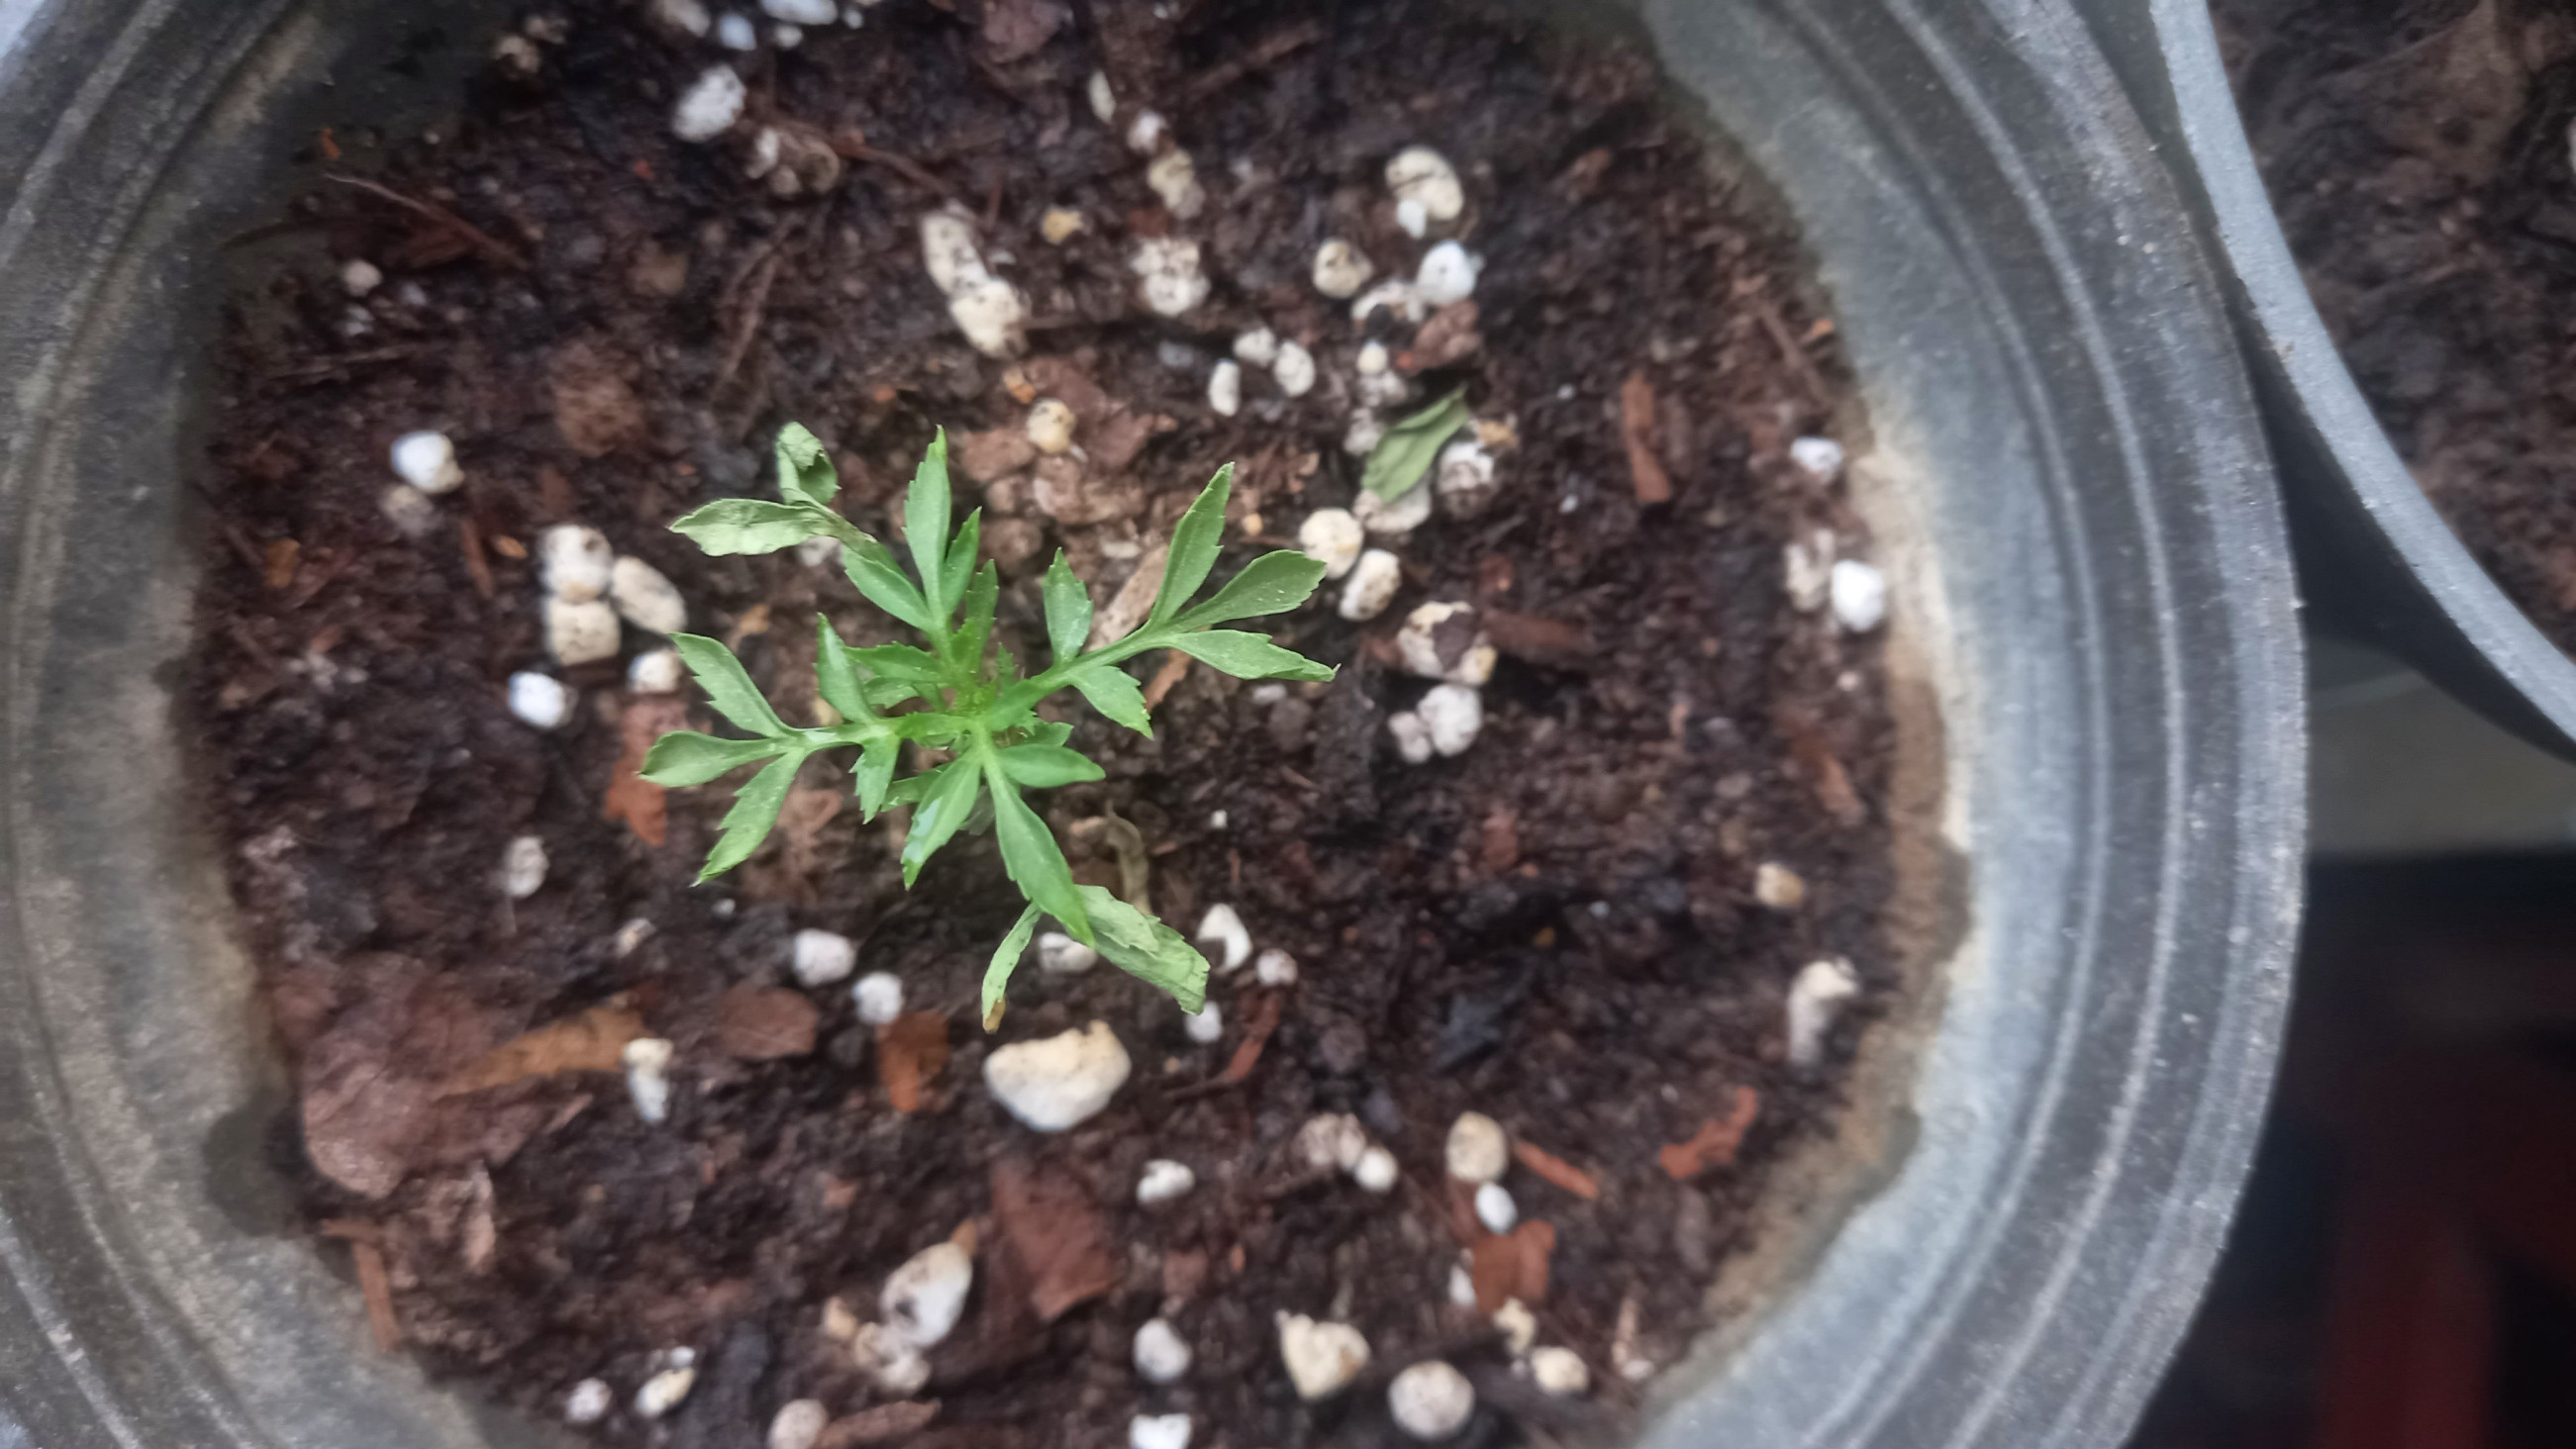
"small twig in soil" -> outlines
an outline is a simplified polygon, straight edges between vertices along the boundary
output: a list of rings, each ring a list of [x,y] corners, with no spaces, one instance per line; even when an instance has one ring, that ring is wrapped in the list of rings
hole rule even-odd
[[[1168,652],[1164,662],[1143,690],[1143,698],[1147,709],[1157,708],[1188,672],[1191,661],[1190,656],[1177,649]]]
[[[1790,332],[1784,320],[1769,298],[1758,291],[1747,290],[1742,295],[1799,381],[1813,406],[1822,409],[1830,406],[1830,391],[1813,360]]]
[[[346,353],[269,373],[261,380],[265,383],[298,382],[316,380],[335,375],[355,367],[407,360],[423,350],[420,345],[404,344],[357,352]]]
[[[1213,67],[1188,81],[1180,90],[1183,103],[1197,102],[1227,89],[1252,72],[1268,68],[1287,56],[1320,40],[1324,34],[1321,22],[1307,21],[1280,31],[1264,39],[1242,55]]]
[[[381,1231],[376,1225],[354,1220],[333,1220],[320,1225],[324,1234],[350,1242],[355,1273],[365,1302],[371,1332],[378,1352],[389,1354],[401,1347],[402,1336],[391,1298],[389,1278],[380,1245]]]
[[[710,389],[711,394],[721,393],[734,377],[748,353],[765,312],[768,295],[779,267],[785,240],[782,236],[754,263],[750,272],[746,297],[738,311],[723,361]]]
[[[1280,993],[1272,992],[1264,995],[1245,1017],[1246,1034],[1218,1081],[1222,1084],[1239,1083],[1249,1078],[1261,1057],[1267,1042],[1279,1023],[1283,1011]]]
[[[408,196],[369,180],[338,173],[325,173],[326,179],[362,190],[424,217],[466,241],[492,261],[512,270],[525,270],[528,264],[519,253],[444,207]]]
[[[912,159],[870,146],[850,131],[834,135],[830,143],[834,151],[845,159],[885,167],[945,199],[956,200],[956,192],[947,183]]]
[[[460,551],[470,579],[478,595],[487,601],[495,597],[496,585],[483,549],[479,528],[470,513],[458,518],[458,534]]]

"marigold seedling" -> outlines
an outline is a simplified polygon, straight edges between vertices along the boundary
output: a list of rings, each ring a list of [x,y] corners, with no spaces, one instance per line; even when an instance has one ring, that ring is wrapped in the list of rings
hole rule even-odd
[[[773,828],[795,775],[809,757],[855,747],[854,790],[866,818],[898,804],[913,810],[899,860],[908,887],[935,852],[967,828],[993,830],[1007,871],[1029,903],[992,957],[981,992],[986,1029],[999,1023],[1003,989],[1045,917],[1116,965],[1162,988],[1191,1013],[1204,1007],[1208,963],[1176,930],[1104,889],[1077,884],[1053,834],[1021,792],[1103,778],[1101,767],[1066,745],[1072,727],[1039,718],[1035,707],[1058,690],[1072,688],[1109,721],[1151,736],[1142,690],[1120,663],[1146,651],[1170,647],[1240,679],[1330,680],[1334,671],[1253,633],[1211,626],[1296,609],[1323,579],[1325,564],[1286,549],[1259,556],[1202,603],[1190,606],[1218,558],[1233,466],[1221,469],[1175,525],[1161,587],[1144,622],[1124,637],[1087,650],[1094,605],[1059,550],[1041,584],[1052,664],[1032,676],[991,639],[1000,582],[993,562],[978,563],[980,509],[953,528],[945,433],[936,437],[917,472],[904,508],[910,574],[887,546],[831,509],[838,479],[819,439],[792,423],[777,438],[778,500],[728,499],[702,506],[672,525],[711,555],[772,553],[820,537],[840,541],[845,572],[865,598],[922,634],[926,645],[847,646],[818,615],[818,691],[842,721],[819,729],[787,726],[723,643],[681,633],[670,640],[721,715],[748,738],[675,731],[655,742],[642,775],[665,788],[702,785],[743,766],[761,766],[738,790],[699,878],[701,882],[744,862]],[[897,779],[904,745],[947,753],[946,763]]]

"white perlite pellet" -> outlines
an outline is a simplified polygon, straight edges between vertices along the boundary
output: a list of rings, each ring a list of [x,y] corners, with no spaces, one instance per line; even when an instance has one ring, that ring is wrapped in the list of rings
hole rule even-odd
[[[1465,1427],[1475,1410],[1475,1391],[1464,1375],[1447,1363],[1435,1360],[1412,1365],[1398,1374],[1388,1387],[1389,1410],[1398,1427],[1418,1441],[1437,1442],[1453,1438]]]
[[[1346,1172],[1353,1169],[1369,1147],[1367,1133],[1354,1115],[1347,1113],[1328,1113],[1315,1116],[1302,1125],[1293,1141],[1295,1156],[1310,1172]]]
[[[1035,947],[1042,971],[1051,975],[1077,975],[1090,971],[1099,961],[1098,952],[1063,933],[1047,932],[1038,936]]]
[[[1399,227],[1410,237],[1418,240],[1425,236],[1428,230],[1429,220],[1427,210],[1418,199],[1406,198],[1398,202],[1395,209],[1395,218]]]
[[[1440,510],[1459,519],[1473,519],[1484,514],[1497,493],[1496,461],[1490,450],[1472,436],[1449,443],[1439,455],[1434,472],[1434,485]]]
[[[1040,453],[1053,455],[1071,450],[1077,417],[1070,405],[1055,397],[1040,398],[1032,405],[1024,426],[1025,435]]]
[[[464,476],[457,461],[452,441],[442,432],[424,430],[406,434],[395,440],[390,451],[391,466],[396,475],[404,482],[426,494],[443,494],[463,484]]]
[[[1234,339],[1231,351],[1237,360],[1249,366],[1266,368],[1272,365],[1278,355],[1280,340],[1271,328],[1264,326],[1241,333]]]
[[[1215,969],[1220,974],[1229,974],[1238,969],[1250,959],[1253,947],[1248,930],[1233,906],[1218,903],[1205,912],[1193,936],[1193,943],[1202,949],[1216,954]]]
[[[1346,509],[1324,508],[1311,513],[1299,527],[1298,541],[1301,552],[1324,565],[1327,579],[1337,579],[1349,574],[1357,562],[1365,543],[1365,531],[1355,516]]]
[[[749,52],[758,49],[757,30],[747,16],[728,11],[717,20],[715,28],[715,40],[724,48],[740,52]]]
[[[760,9],[773,19],[803,26],[829,26],[839,18],[838,0],[760,0]]]
[[[1390,605],[1401,586],[1401,565],[1394,553],[1381,549],[1369,549],[1362,554],[1348,576],[1338,606],[1338,612],[1343,619],[1356,622],[1375,618]]]
[[[1883,572],[1868,563],[1847,559],[1835,561],[1830,574],[1829,594],[1833,617],[1844,631],[1856,634],[1868,633],[1884,622],[1887,610],[1887,585]]]
[[[1496,1182],[1486,1182],[1477,1189],[1474,1199],[1476,1216],[1489,1232],[1499,1234],[1509,1233],[1518,1221],[1517,1206],[1509,1192]]]
[[[1371,536],[1403,538],[1429,519],[1434,508],[1434,490],[1427,473],[1390,501],[1364,490],[1353,500],[1352,511]]]
[[[1107,1023],[1093,1020],[1088,1026],[1039,1040],[1014,1043],[992,1051],[985,1060],[983,1074],[987,1087],[1021,1124],[1045,1133],[1065,1130],[1099,1113],[1128,1078],[1132,1065],[1127,1052]]]
[[[1427,763],[1436,756],[1429,727],[1418,713],[1411,711],[1398,711],[1387,718],[1386,727],[1397,748],[1399,757],[1405,764],[1416,765]]]
[[[1768,909],[1784,912],[1796,910],[1805,902],[1806,885],[1802,877],[1788,867],[1776,862],[1764,861],[1757,866],[1754,883],[1754,895],[1757,903]]]
[[[809,1398],[790,1401],[781,1407],[772,1420],[766,1435],[766,1449],[813,1449],[829,1421],[829,1411],[821,1401]]]
[[[1138,112],[1131,121],[1126,134],[1126,141],[1131,151],[1142,156],[1153,156],[1160,148],[1171,130],[1167,121],[1158,111],[1148,109]]]
[[[746,87],[738,74],[729,65],[717,65],[705,70],[676,103],[670,125],[675,136],[684,142],[703,143],[723,134],[740,119],[747,97]],[[727,16],[728,21],[740,18]]]
[[[439,525],[437,506],[428,495],[404,483],[395,483],[387,486],[378,497],[379,507],[386,519],[406,538],[418,539],[425,536]]]
[[[1482,263],[1455,240],[1440,242],[1426,252],[1418,268],[1414,284],[1417,298],[1423,306],[1437,308],[1464,300],[1474,293]]]
[[[1111,82],[1104,72],[1094,71],[1086,81],[1086,98],[1095,118],[1103,124],[1112,123],[1116,109],[1116,98]]]
[[[675,650],[665,647],[640,652],[630,663],[627,676],[630,690],[640,694],[667,694],[677,692],[682,685],[685,673],[683,663]]]
[[[621,960],[628,958],[656,933],[657,927],[648,917],[634,917],[621,924],[612,939],[613,958]]]
[[[1395,639],[1404,668],[1415,676],[1478,687],[1490,680],[1499,655],[1479,626],[1466,647],[1444,663],[1440,644],[1444,635],[1455,631],[1452,621],[1463,619],[1473,622],[1475,609],[1466,603],[1435,601],[1417,606],[1407,617]]]
[[[603,1419],[613,1404],[613,1392],[606,1382],[595,1377],[582,1380],[566,1395],[563,1417],[567,1423],[578,1426],[594,1424]]]
[[[667,1119],[671,1086],[667,1073],[675,1051],[674,1044],[665,1038],[638,1038],[627,1043],[621,1052],[631,1097],[639,1117],[648,1124],[658,1125]]]
[[[1819,528],[1811,531],[1805,540],[1794,540],[1785,546],[1783,555],[1784,585],[1794,607],[1803,612],[1811,612],[1824,606],[1829,598],[1832,568],[1836,553],[1836,540],[1832,530]]]
[[[1317,368],[1312,353],[1303,345],[1292,340],[1285,340],[1280,343],[1277,354],[1271,365],[1273,381],[1288,398],[1299,398],[1311,391],[1317,379]]]
[[[1299,966],[1295,957],[1284,949],[1268,948],[1261,951],[1254,962],[1257,982],[1264,987],[1283,988],[1295,984],[1299,978]]]
[[[1191,1439],[1193,1420],[1186,1412],[1161,1415],[1138,1414],[1131,1419],[1128,1439],[1129,1449],[1187,1449]]]
[[[711,14],[700,0],[654,0],[652,11],[654,17],[662,23],[696,38],[704,38],[708,34],[713,22]]]
[[[1223,1035],[1223,1025],[1221,1009],[1217,1003],[1209,1001],[1199,1011],[1184,1014],[1185,1033],[1192,1042],[1203,1045],[1211,1045],[1221,1040]]]
[[[1178,1198],[1191,1191],[1196,1181],[1194,1171],[1183,1163],[1166,1159],[1148,1161],[1141,1173],[1136,1193],[1138,1204],[1148,1206]]]
[[[1534,1343],[1539,1328],[1533,1312],[1519,1298],[1507,1298],[1492,1316],[1494,1325],[1503,1335],[1505,1348],[1516,1356],[1527,1353]]]
[[[1543,1393],[1559,1397],[1578,1397],[1588,1392],[1590,1379],[1588,1367],[1582,1358],[1572,1350],[1557,1345],[1534,1349],[1527,1359],[1532,1380]]]
[[[885,1326],[917,1349],[927,1349],[943,1341],[960,1321],[973,1276],[972,1257],[956,1243],[942,1242],[920,1251],[890,1274],[879,1298]]]
[[[340,274],[344,288],[351,296],[363,298],[375,290],[383,282],[383,272],[372,263],[362,258],[353,258],[343,264]]]
[[[538,535],[537,552],[541,587],[552,597],[583,603],[601,598],[612,586],[616,556],[607,536],[598,530],[577,523],[551,526]]]
[[[810,988],[831,984],[848,977],[856,965],[856,944],[850,938],[835,932],[809,928],[799,930],[793,939],[791,954],[791,969],[799,983]]]
[[[1229,358],[1218,362],[1211,372],[1207,387],[1207,399],[1210,407],[1221,416],[1232,417],[1239,412],[1242,400],[1242,369],[1239,363]]]
[[[1396,278],[1384,281],[1360,295],[1352,304],[1351,317],[1354,322],[1365,323],[1372,312],[1382,308],[1391,309],[1403,322],[1416,325],[1428,317],[1429,307],[1413,281]]]
[[[1806,436],[1793,440],[1788,449],[1790,460],[1799,470],[1818,483],[1830,483],[1839,477],[1845,465],[1845,451],[1839,443],[1823,437]]]
[[[1406,201],[1416,204],[1425,220],[1445,222],[1458,218],[1464,207],[1463,187],[1453,166],[1438,151],[1416,145],[1400,152],[1388,161],[1384,174],[1386,185],[1401,207]]]
[[[618,615],[610,604],[600,599],[580,602],[551,597],[545,601],[545,622],[548,651],[560,665],[575,666],[615,657],[619,650],[620,634]]]
[[[1475,688],[1457,684],[1442,684],[1427,692],[1415,709],[1432,750],[1442,757],[1455,757],[1470,748],[1480,732],[1482,723],[1481,696]]]
[[[505,848],[501,872],[504,893],[512,900],[523,900],[533,895],[544,885],[549,869],[549,858],[542,840],[535,835],[521,835],[510,840]]]
[[[1508,1137],[1499,1123],[1489,1116],[1473,1111],[1462,1114],[1455,1120],[1444,1145],[1444,1160],[1449,1174],[1463,1182],[1481,1185],[1497,1181],[1508,1168],[1510,1153]]]
[[[554,730],[571,717],[574,699],[573,691],[551,676],[531,671],[522,671],[511,675],[508,685],[509,707],[514,715],[534,727],[543,730]]]
[[[921,1349],[886,1324],[858,1324],[850,1339],[851,1362],[885,1394],[898,1398],[909,1398],[928,1385],[931,1367]]]
[[[1786,1004],[1788,1055],[1792,1066],[1804,1071],[1821,1063],[1826,1036],[1845,1005],[1860,993],[1860,981],[1850,961],[1836,956],[1809,962],[1793,980]]]
[[[972,347],[984,355],[997,358],[1015,357],[1025,350],[1026,300],[1016,287],[1003,279],[989,276],[967,284],[950,297],[950,315]]]
[[[1137,1373],[1151,1384],[1166,1385],[1176,1382],[1187,1373],[1193,1358],[1192,1350],[1168,1319],[1157,1317],[1149,1320],[1138,1329],[1133,1339],[1132,1356]]]
[[[1149,309],[1162,316],[1179,316],[1198,306],[1209,295],[1210,283],[1201,270],[1200,250],[1196,242],[1181,238],[1161,237],[1141,240],[1130,258],[1130,270],[1139,278],[1142,297]]]
[[[1147,167],[1146,182],[1174,217],[1184,220],[1195,218],[1204,208],[1207,197],[1196,176],[1193,160],[1186,151],[1175,148],[1155,158]]]
[[[1317,291],[1334,300],[1347,299],[1357,295],[1375,273],[1374,264],[1353,243],[1341,238],[1330,238],[1319,246],[1312,263],[1311,280]]]
[[[1364,1336],[1353,1326],[1281,1311],[1275,1318],[1282,1360],[1300,1397],[1310,1402],[1325,1399],[1345,1387],[1365,1368],[1371,1352]]]
[[[697,1376],[692,1349],[673,1349],[664,1356],[672,1365],[650,1376],[639,1389],[634,1400],[634,1409],[638,1416],[648,1420],[658,1419],[684,1401],[693,1388]]]
[[[1383,1147],[1373,1145],[1364,1150],[1350,1170],[1352,1178],[1365,1191],[1381,1194],[1392,1190],[1398,1178],[1399,1166],[1392,1153]]]
[[[901,979],[889,972],[879,971],[862,976],[852,987],[852,997],[857,1014],[863,1023],[872,1026],[888,1025],[903,1013],[904,991]]]
[[[687,626],[687,609],[679,590],[669,579],[644,561],[631,557],[619,557],[613,565],[609,590],[611,601],[622,618],[640,628],[666,636],[682,632]]]

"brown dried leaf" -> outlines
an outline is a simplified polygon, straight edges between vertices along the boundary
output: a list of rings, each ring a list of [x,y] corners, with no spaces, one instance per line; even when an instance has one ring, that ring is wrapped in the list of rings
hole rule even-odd
[[[1536,1175],[1585,1200],[1597,1200],[1600,1191],[1597,1181],[1590,1175],[1548,1152],[1526,1141],[1514,1140],[1513,1149],[1515,1159]]]
[[[955,441],[957,464],[969,479],[980,484],[987,484],[1027,468],[1039,455],[1024,426],[1012,425],[983,431],[962,434]]]
[[[559,349],[549,363],[549,381],[557,427],[574,450],[589,458],[649,443],[650,419],[626,378],[624,363],[590,340],[577,340]]]
[[[1449,366],[1473,354],[1482,344],[1477,328],[1479,316],[1477,305],[1471,300],[1463,300],[1442,307],[1418,331],[1411,346],[1397,357],[1396,366],[1404,372],[1419,372]]]
[[[1283,1008],[1283,992],[1274,991],[1262,994],[1244,1018],[1245,1035],[1219,1080],[1226,1083],[1241,1082],[1250,1076],[1262,1055],[1267,1041],[1279,1024]]]
[[[820,1011],[800,992],[781,988],[766,988],[743,984],[729,989],[718,999],[716,1033],[719,1048],[734,1059],[761,1061],[809,1055],[815,1048]]]
[[[897,1440],[916,1433],[937,1419],[941,1402],[934,1400],[888,1402],[829,1422],[816,1440],[813,1449],[850,1449]]]
[[[379,1353],[389,1354],[401,1347],[402,1335],[392,1300],[388,1273],[382,1251],[376,1242],[352,1238],[351,1245],[354,1269],[360,1286],[375,1347]]]
[[[1151,438],[1176,426],[1174,419],[1163,415],[1139,413],[1121,409],[1084,428],[1085,447],[1093,466],[1105,474],[1115,474],[1127,467]]]
[[[1553,668],[1588,669],[1598,655],[1589,633],[1579,626],[1541,616],[1486,607],[1478,612],[1487,640],[1501,653]]]
[[[1642,371],[1631,371],[1621,386],[1621,435],[1631,470],[1634,495],[1641,504],[1653,505],[1668,502],[1672,495],[1671,482],[1655,452],[1656,400],[1654,390]]]
[[[783,867],[793,880],[806,883],[821,872],[821,831],[840,814],[846,795],[838,788],[793,788],[788,794],[779,815],[778,828],[782,843]]]
[[[1149,710],[1159,707],[1170,692],[1187,675],[1191,662],[1190,656],[1177,649],[1167,651],[1165,660],[1143,689],[1143,700]]]
[[[1659,1152],[1659,1163],[1675,1181],[1688,1181],[1707,1171],[1731,1164],[1759,1109],[1759,1095],[1749,1086],[1738,1086],[1734,1092],[1733,1102],[1726,1119],[1708,1118],[1688,1141],[1666,1146]]]
[[[603,796],[602,819],[625,823],[633,834],[648,845],[659,847],[667,840],[667,791],[641,777],[640,772],[647,752],[662,734],[686,727],[686,705],[676,697],[652,697],[632,701],[620,716],[621,753],[612,767],[610,782]]]
[[[1053,1167],[1035,1167],[1017,1159],[1002,1159],[991,1168],[992,1199],[1003,1245],[1015,1258],[1030,1283],[1028,1303],[1042,1321],[1051,1322],[1072,1307],[1109,1291],[1120,1279],[1099,1211],[1080,1181]]]
[[[641,1016],[624,1005],[604,1004],[533,1029],[485,1053],[440,1085],[435,1096],[443,1098],[486,1090],[531,1078],[574,1072],[615,1072],[624,1070],[623,1053],[626,1044],[645,1035]]]
[[[879,1072],[894,1109],[908,1115],[921,1107],[924,1087],[942,1071],[949,1057],[948,1022],[942,1014],[935,1012],[907,1012],[877,1029]]]
[[[1511,1234],[1483,1236],[1471,1248],[1471,1276],[1480,1312],[1490,1315],[1512,1298],[1533,1306],[1544,1302],[1549,1288],[1550,1261],[1557,1237],[1553,1225],[1541,1220],[1527,1220],[1518,1225]]]

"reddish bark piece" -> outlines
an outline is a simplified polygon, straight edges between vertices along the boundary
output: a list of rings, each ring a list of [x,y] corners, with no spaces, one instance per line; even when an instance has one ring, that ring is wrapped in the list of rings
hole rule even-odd
[[[889,1402],[830,1421],[815,1442],[814,1449],[858,1449],[862,1446],[890,1442],[916,1433],[934,1421],[940,1409],[939,1400]]]
[[[1585,1200],[1596,1200],[1599,1195],[1599,1185],[1592,1176],[1550,1153],[1526,1141],[1514,1141],[1513,1152],[1516,1159],[1533,1173],[1560,1188]]]
[[[1219,1080],[1226,1083],[1240,1082],[1248,1078],[1257,1065],[1269,1038],[1279,1023],[1283,1007],[1280,992],[1263,994],[1244,1019],[1245,1035]]]
[[[878,1028],[878,1060],[881,1078],[896,1111],[909,1115],[920,1107],[925,1086],[944,1068],[949,1055],[948,1024],[944,1015],[934,1012],[909,1012]]]
[[[270,590],[284,590],[294,583],[301,548],[300,543],[292,537],[271,541],[262,552],[263,581]]]
[[[1403,372],[1411,373],[1451,366],[1475,352],[1482,343],[1477,329],[1478,309],[1474,301],[1460,301],[1443,307],[1418,331],[1411,346],[1396,357],[1396,366]]]
[[[1687,1181],[1715,1168],[1730,1165],[1759,1110],[1759,1096],[1750,1086],[1736,1087],[1732,1106],[1724,1119],[1708,1118],[1689,1140],[1666,1146],[1659,1154],[1659,1163],[1675,1181]]]
[[[667,791],[641,777],[640,772],[647,752],[662,734],[686,727],[686,705],[675,697],[640,699],[628,705],[621,716],[621,752],[611,771],[611,778],[603,798],[602,819],[625,823],[633,834],[648,845],[659,847],[667,838]]]
[[[955,442],[958,466],[974,482],[987,484],[1027,468],[1039,456],[1023,425],[1014,425],[960,435]]]
[[[377,1224],[352,1220],[332,1220],[321,1225],[326,1235],[350,1242],[354,1269],[364,1302],[375,1347],[381,1353],[390,1353],[401,1347],[402,1335],[391,1297],[389,1276],[381,1247],[382,1232]]]
[[[1050,1322],[1078,1304],[1109,1291],[1119,1282],[1119,1273],[1099,1211],[1080,1181],[1056,1168],[1005,1158],[991,1168],[992,1200],[1003,1246],[1013,1255],[1029,1282],[1028,1304],[1041,1320]]]
[[[747,1061],[760,1061],[809,1055],[815,1048],[819,1011],[809,999],[794,990],[738,985],[724,992],[717,1003],[717,1044],[728,1056]]]
[[[1186,675],[1192,662],[1190,656],[1177,649],[1167,651],[1165,660],[1143,689],[1143,697],[1148,710],[1157,708]]]
[[[1621,434],[1632,476],[1632,486],[1637,502],[1650,505],[1668,502],[1672,494],[1671,483],[1655,449],[1656,399],[1652,386],[1641,370],[1629,373],[1621,388]]]
[[[1489,608],[1479,610],[1479,621],[1488,640],[1501,653],[1556,668],[1587,668],[1598,652],[1587,631],[1575,625],[1531,614]]]
[[[1530,1306],[1544,1302],[1549,1288],[1550,1263],[1557,1236],[1553,1225],[1541,1220],[1528,1220],[1506,1235],[1489,1235],[1478,1240],[1471,1249],[1471,1276],[1480,1313],[1492,1314],[1508,1300],[1517,1299]]]
[[[644,1035],[643,1019],[636,1012],[621,1005],[605,1004],[531,1030],[487,1052],[447,1079],[437,1090],[441,1098],[477,1092],[531,1078],[580,1071],[622,1071],[624,1046]]]

